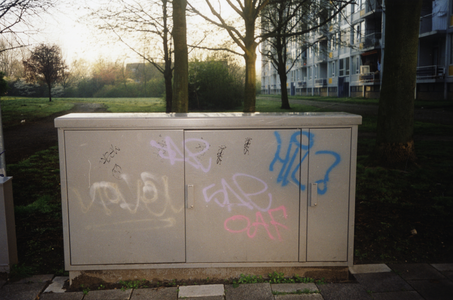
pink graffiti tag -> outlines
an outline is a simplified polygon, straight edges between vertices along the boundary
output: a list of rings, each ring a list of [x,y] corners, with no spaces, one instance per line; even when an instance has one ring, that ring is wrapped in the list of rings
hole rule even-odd
[[[249,238],[254,238],[258,231],[258,226],[263,226],[267,233],[270,239],[274,240],[276,239],[271,233],[269,229],[269,225],[265,222],[261,212],[256,212],[256,221],[252,224],[249,218],[243,215],[236,215],[229,218],[225,220],[224,225],[224,229],[232,233],[240,233],[246,231]],[[270,209],[268,212],[271,220],[269,223],[274,226],[276,233],[280,242],[282,239],[280,234],[279,227],[283,227],[284,229],[288,230],[287,226],[275,221],[274,217],[271,213],[278,211],[283,211],[283,217],[287,220],[287,214],[286,209],[283,205],[274,209]],[[228,226],[229,222],[234,222],[242,220],[247,222],[246,226],[238,230],[232,229]],[[255,228],[252,233],[252,227]]]
[[[154,140],[151,140],[150,145],[158,149],[159,149],[159,156],[170,161],[171,165],[173,165],[177,162],[186,162],[188,163],[197,169],[201,169],[205,173],[209,171],[211,167],[211,158],[209,158],[208,166],[204,167],[202,163],[197,157],[208,151],[209,147],[209,143],[201,139],[186,139],[184,143],[184,148],[186,153],[186,157],[183,152],[173,141],[171,137],[167,136],[164,143],[159,143]],[[202,149],[198,152],[192,152],[186,145],[191,142],[196,142],[201,145],[197,147]]]

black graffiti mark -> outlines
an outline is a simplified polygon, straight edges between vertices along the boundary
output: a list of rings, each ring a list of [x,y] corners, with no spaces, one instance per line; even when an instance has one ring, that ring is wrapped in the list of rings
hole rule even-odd
[[[225,145],[221,145],[219,148],[219,149],[217,153],[217,159],[216,163],[219,165],[221,165],[223,155],[223,151],[227,148]]]
[[[245,155],[249,154],[249,146],[250,148],[252,138],[248,137],[245,140],[243,154],[244,152],[244,156]]]
[[[110,163],[111,159],[112,159],[117,155],[120,150],[121,149],[116,146],[112,146],[114,145],[112,144],[108,151],[105,152],[102,156],[100,160],[103,164]]]
[[[116,164],[115,165],[112,170],[112,176],[117,179],[121,179],[122,167]]]

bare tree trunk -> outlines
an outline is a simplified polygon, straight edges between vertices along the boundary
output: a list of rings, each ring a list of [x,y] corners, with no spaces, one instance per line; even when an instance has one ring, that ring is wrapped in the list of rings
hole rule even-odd
[[[282,44],[282,39],[278,39],[276,45],[277,43],[277,49],[278,55],[277,53],[278,62],[277,67],[278,65],[278,72],[281,85],[281,109],[290,109],[286,84],[287,84],[287,78],[286,63],[287,59],[286,46],[286,39],[283,39],[283,43]]]
[[[415,153],[413,137],[414,113],[414,95],[416,80],[416,73],[419,27],[420,15],[422,0],[386,0],[386,19],[385,26],[386,30],[385,43],[384,70],[379,104],[376,143],[375,147],[374,158],[380,165],[396,167],[404,165],[409,161],[415,161],[416,157]]]
[[[187,4],[187,0],[173,0],[173,33],[175,57],[174,77],[173,88],[172,110],[175,112],[180,113],[188,112],[188,55],[186,31],[186,17],[185,12]]]
[[[166,113],[170,113],[172,110],[172,97],[173,99],[172,82],[173,75],[172,72],[172,63],[168,39],[169,34],[168,23],[167,25],[168,19],[168,14],[167,7],[168,1],[166,0],[162,0],[163,12],[163,40],[164,56],[164,60],[165,64],[163,72],[165,84],[166,98]]]

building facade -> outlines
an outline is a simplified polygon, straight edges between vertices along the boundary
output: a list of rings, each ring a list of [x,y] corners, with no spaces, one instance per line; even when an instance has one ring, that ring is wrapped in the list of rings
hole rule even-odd
[[[379,98],[382,75],[385,70],[385,11],[383,0],[356,0],[356,4],[350,4],[329,23],[309,33],[303,39],[308,48],[301,50],[302,43],[293,42],[288,51],[293,52],[296,62],[290,61],[287,66],[288,70],[292,64],[292,69],[288,73],[286,87],[282,87],[277,72],[266,59],[262,59],[261,74],[261,93],[266,94],[280,94],[282,88],[286,88],[289,95]],[[417,99],[424,100],[453,100],[453,0],[424,0],[421,13],[420,24],[417,75],[417,84],[414,93]],[[262,45],[263,50],[268,46],[265,41]],[[301,55],[297,55],[297,51],[302,51]]]

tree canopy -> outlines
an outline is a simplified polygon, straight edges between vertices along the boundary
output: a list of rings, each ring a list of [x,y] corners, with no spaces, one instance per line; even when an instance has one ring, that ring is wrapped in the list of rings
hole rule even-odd
[[[52,101],[51,95],[51,91],[53,84],[61,80],[67,67],[63,59],[60,47],[56,45],[51,45],[41,44],[32,50],[29,58],[23,61],[26,79],[31,82],[37,81],[47,85],[49,94],[49,101]]]

